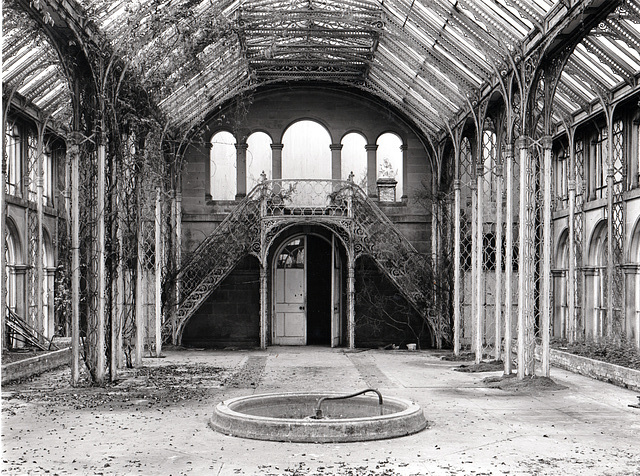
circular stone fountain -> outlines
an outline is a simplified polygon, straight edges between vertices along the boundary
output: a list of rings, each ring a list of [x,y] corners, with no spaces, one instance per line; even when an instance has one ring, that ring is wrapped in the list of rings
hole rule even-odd
[[[398,398],[384,397],[384,401],[381,405],[377,397],[360,396],[343,400],[338,394],[318,393],[282,393],[245,396],[223,401],[217,405],[209,423],[212,428],[222,433],[239,437],[264,440],[294,442],[328,443],[362,441],[393,438],[412,434],[423,430],[427,425],[422,409],[412,402]],[[322,399],[322,410],[318,412],[320,399]]]

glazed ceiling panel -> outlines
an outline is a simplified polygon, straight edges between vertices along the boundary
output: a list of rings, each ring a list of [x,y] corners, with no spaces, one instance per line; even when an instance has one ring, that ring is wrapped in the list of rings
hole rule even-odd
[[[509,67],[509,59],[537,32],[544,31],[550,19],[566,13],[576,2],[537,0],[533,1],[517,0],[81,0],[80,4],[109,41],[114,53],[128,60],[138,72],[146,89],[153,95],[174,125],[181,127],[195,125],[219,105],[235,95],[263,84],[299,81],[328,81],[360,88],[379,96],[407,114],[425,133],[434,136],[445,130],[446,123],[463,115],[472,100],[480,97],[497,73]],[[635,87],[640,73],[640,0],[623,0],[620,6],[584,38],[569,59],[558,86],[556,120],[586,109],[606,93],[625,84]],[[29,100],[59,114],[69,97],[52,93],[64,89],[64,80],[50,48],[47,52],[35,47],[16,22],[6,22],[3,44],[3,83],[20,86]]]
[[[69,89],[59,58],[51,45],[43,34],[38,30],[33,22],[24,13],[3,9],[2,68],[3,94],[5,98],[18,95],[27,106],[35,106],[42,114],[44,118],[63,123],[68,121],[71,115],[71,103]]]

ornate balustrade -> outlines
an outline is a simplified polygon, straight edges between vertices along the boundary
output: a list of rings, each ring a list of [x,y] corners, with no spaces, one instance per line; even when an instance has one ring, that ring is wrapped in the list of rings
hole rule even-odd
[[[432,327],[436,318],[430,311],[434,285],[428,257],[419,253],[360,187],[351,181],[302,179],[262,180],[247,196],[194,251],[176,276],[183,296],[171,321],[165,321],[165,337],[171,335],[179,340],[184,325],[189,318],[212,293],[243,257],[254,254],[264,267],[270,241],[286,223],[301,220],[323,222],[338,232],[348,241],[353,264],[358,256],[367,255],[374,259],[385,273],[420,314],[425,315]]]

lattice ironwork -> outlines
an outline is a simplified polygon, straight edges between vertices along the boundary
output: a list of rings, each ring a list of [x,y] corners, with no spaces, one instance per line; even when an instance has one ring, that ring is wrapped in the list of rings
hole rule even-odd
[[[98,348],[98,284],[99,280],[98,271],[97,230],[98,207],[97,196],[97,162],[95,148],[86,144],[81,149],[81,155],[79,175],[79,191],[80,199],[79,203],[80,243],[80,262],[82,277],[84,284],[81,288],[81,305],[80,309],[81,319],[81,334],[84,338],[84,361],[94,380],[98,372],[98,355],[105,352],[105,348]]]
[[[421,316],[426,319],[436,339],[440,341],[445,336],[449,334],[449,320],[445,321],[447,314],[437,307],[442,304],[442,290],[449,284],[441,282],[434,282],[435,274],[431,266],[431,260],[429,256],[417,252],[411,244],[397,229],[389,219],[367,196],[359,187],[354,186],[353,203],[353,215],[354,221],[352,235],[356,256],[365,255],[372,257],[378,265]]]
[[[466,137],[461,140],[460,151],[460,169],[461,191],[460,238],[461,242],[460,263],[461,270],[460,277],[461,301],[460,305],[462,309],[461,330],[460,335],[462,339],[467,341],[471,339],[472,319],[473,286],[471,282],[473,278],[471,273],[472,265],[473,227],[471,222],[472,216],[472,201],[471,194],[475,179],[474,164],[470,140]]]
[[[262,1],[243,2],[238,12],[240,33],[250,71],[258,79],[266,80],[290,76],[318,79],[322,77],[334,77],[343,80],[363,81],[371,63],[383,25],[382,10],[374,4],[360,1],[333,2],[328,0],[313,3],[303,0],[266,4]]]
[[[497,254],[501,252],[501,244],[496,242],[497,232],[496,215],[497,207],[502,205],[502,196],[498,199],[496,195],[498,175],[497,170],[498,151],[497,137],[493,121],[487,117],[482,134],[482,146],[481,150],[483,175],[482,176],[482,188],[479,192],[479,198],[483,203],[481,262],[482,284],[483,288],[481,293],[484,298],[482,305],[480,327],[479,331],[481,335],[479,340],[482,346],[480,356],[495,354],[496,343],[495,320],[495,313],[496,295],[499,291],[496,286],[497,273],[501,273],[502,269],[496,269]]]
[[[575,184],[576,188],[575,199],[574,230],[574,243],[570,244],[574,249],[576,275],[570,279],[575,279],[575,302],[574,331],[577,338],[584,335],[583,301],[584,291],[584,276],[582,270],[583,265],[584,227],[584,220],[585,184],[584,143],[582,139],[578,139],[575,143]]]
[[[255,255],[263,262],[273,240],[283,228],[293,223],[320,223],[335,232],[355,253],[354,258],[364,255],[371,256],[413,307],[426,319],[434,333],[448,335],[448,321],[433,303],[441,301],[439,293],[441,284],[434,282],[429,256],[417,252],[386,216],[357,185],[349,181],[325,180],[263,180],[246,197],[197,248],[176,275],[182,294],[173,324],[179,337],[188,319],[211,294],[242,258],[249,254]],[[172,332],[171,323],[166,321],[163,328],[163,337],[168,338]]]
[[[35,205],[37,197],[36,188],[38,165],[38,149],[37,144],[38,138],[34,130],[29,129],[27,133],[27,138],[26,142],[27,150],[27,166],[25,176],[27,183],[27,196],[29,201],[32,202],[32,206],[28,207],[26,214],[28,236],[25,239],[27,247],[27,281],[28,305],[27,320],[28,324],[42,332],[42,320],[38,313],[38,301],[43,298],[37,295],[38,279],[42,279],[38,274],[38,248],[43,245],[38,241],[38,216]]]
[[[623,121],[619,119],[613,122],[612,145],[612,157],[611,164],[613,176],[613,183],[612,194],[613,202],[611,219],[613,232],[612,243],[613,254],[611,258],[614,264],[611,294],[613,302],[612,330],[615,336],[621,334],[624,321],[624,273],[622,269],[623,259],[624,223],[624,210],[623,195],[626,176]]]

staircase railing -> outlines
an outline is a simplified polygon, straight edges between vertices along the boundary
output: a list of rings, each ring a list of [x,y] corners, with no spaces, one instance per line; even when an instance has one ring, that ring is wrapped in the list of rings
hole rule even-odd
[[[363,190],[358,187],[353,190],[352,205],[353,209],[355,249],[356,254],[366,254],[373,258],[380,268],[390,279],[418,313],[425,317],[432,326],[436,324],[432,321],[437,318],[432,311],[433,307],[433,292],[437,286],[433,281],[429,256],[418,252],[415,248],[380,208],[369,198]]]
[[[24,343],[45,351],[50,350],[57,350],[57,348],[52,341],[39,331],[30,325],[19,316],[15,312],[9,308],[6,308],[6,325],[13,334],[14,335],[9,337],[17,340],[19,335]]]
[[[356,255],[365,254],[370,255],[417,311],[429,319],[428,291],[435,283],[426,281],[429,275],[423,271],[430,266],[427,257],[419,253],[363,190],[351,181],[327,180],[262,180],[196,249],[177,274],[182,296],[173,320],[174,330],[171,321],[165,322],[164,333],[165,337],[179,331],[188,319],[230,273],[242,258],[249,254],[260,255],[263,221],[270,218],[291,219],[313,216],[326,220],[347,218],[352,220],[353,226],[349,232],[354,243]]]

